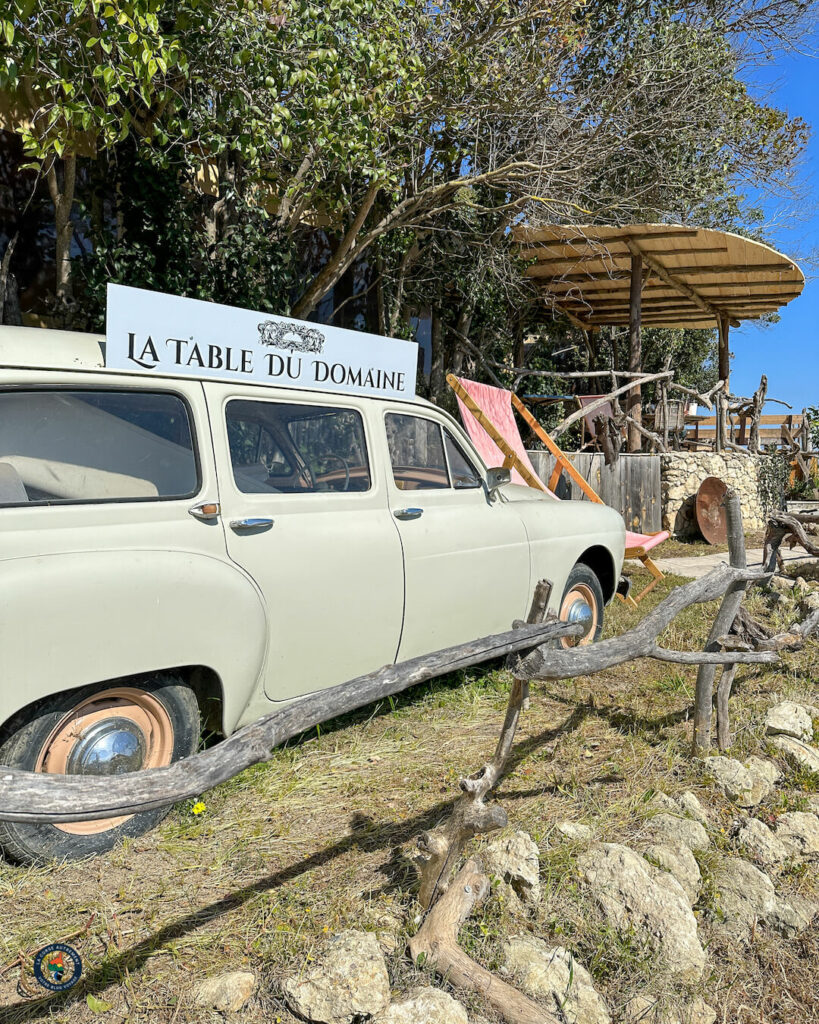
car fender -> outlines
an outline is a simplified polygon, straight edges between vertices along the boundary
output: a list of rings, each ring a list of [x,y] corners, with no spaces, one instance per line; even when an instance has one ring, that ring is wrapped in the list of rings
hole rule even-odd
[[[625,548],[625,526],[621,514],[608,506],[581,500],[555,500],[530,488],[511,485],[503,489],[504,497],[511,502],[523,521],[529,538],[533,581],[544,578],[551,580],[553,588],[549,603],[550,609],[557,610],[570,572],[576,563],[585,562],[601,576],[607,568],[610,585],[602,578],[606,599],[611,600],[622,568]],[[610,567],[603,561],[610,558]]]
[[[195,552],[148,550],[105,550],[13,558],[0,563],[4,600],[0,606],[0,724],[26,705],[45,696],[95,682],[186,666],[202,666],[216,673],[223,690],[223,729],[230,734],[258,684],[266,653],[268,629],[262,599],[251,579],[230,563]]]

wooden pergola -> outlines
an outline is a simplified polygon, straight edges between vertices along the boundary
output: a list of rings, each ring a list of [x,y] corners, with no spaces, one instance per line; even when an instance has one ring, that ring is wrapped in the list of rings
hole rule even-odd
[[[730,371],[729,328],[745,320],[756,319],[775,311],[802,292],[805,277],[795,262],[764,244],[729,232],[670,224],[639,224],[624,226],[552,224],[538,227],[518,226],[513,233],[525,259],[535,260],[525,272],[537,285],[546,303],[589,334],[590,348],[595,351],[594,332],[603,326],[629,326],[629,371],[641,371],[641,326],[719,329],[719,375],[727,392]],[[640,390],[635,386],[628,398],[629,413],[639,420]]]

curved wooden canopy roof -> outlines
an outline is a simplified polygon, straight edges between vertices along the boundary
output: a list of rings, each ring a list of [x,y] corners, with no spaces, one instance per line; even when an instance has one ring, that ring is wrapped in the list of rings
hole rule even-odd
[[[793,261],[764,244],[728,232],[669,224],[642,224],[623,227],[590,225],[549,225],[538,227],[518,226],[513,235],[521,244],[524,257],[537,260],[525,272],[535,281],[547,301],[584,329],[629,323],[629,291],[632,256],[642,256],[643,277],[641,321],[643,325],[703,328],[718,326],[721,318],[737,327],[741,320],[758,318],[776,310],[800,294],[804,286],[804,275]]]

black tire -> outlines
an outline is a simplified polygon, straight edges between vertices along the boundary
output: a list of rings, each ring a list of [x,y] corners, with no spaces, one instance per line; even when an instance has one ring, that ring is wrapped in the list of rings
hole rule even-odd
[[[596,574],[586,565],[578,562],[571,570],[561,599],[560,618],[565,621],[570,617],[565,606],[570,594],[574,592],[583,595],[592,609],[593,614],[592,627],[589,633],[578,641],[571,638],[566,638],[557,641],[558,646],[565,647],[593,643],[597,641],[602,631],[604,614],[605,600],[601,584]]]
[[[196,752],[200,735],[200,715],[195,693],[176,675],[158,674],[137,680],[118,680],[86,687],[47,697],[26,708],[5,725],[0,733],[0,764],[24,770],[35,770],[46,748],[67,717],[81,705],[89,706],[89,699],[104,692],[125,689],[140,696],[155,707],[160,704],[166,715],[162,762],[170,763]],[[136,814],[119,823],[92,834],[75,834],[53,824],[34,824],[0,821],[0,848],[10,860],[23,864],[44,864],[56,859],[81,859],[109,851],[122,838],[142,835],[157,825],[169,811],[169,806]]]

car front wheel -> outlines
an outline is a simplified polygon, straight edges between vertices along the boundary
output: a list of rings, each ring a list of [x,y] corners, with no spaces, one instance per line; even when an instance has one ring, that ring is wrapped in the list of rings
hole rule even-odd
[[[601,584],[596,574],[585,564],[577,563],[570,572],[564,591],[560,606],[559,617],[561,621],[579,623],[583,626],[584,632],[580,637],[562,637],[558,644],[565,648],[593,643],[598,639],[602,630],[605,601]]]
[[[195,695],[178,676],[159,673],[152,678],[95,685],[44,698],[22,712],[3,728],[0,738],[0,764],[27,771],[91,776],[109,776],[166,765],[196,752],[200,731],[199,709]],[[54,859],[77,859],[109,851],[121,838],[139,836],[152,828],[168,813],[166,807],[126,816],[65,824],[32,824],[0,821],[0,846],[9,858],[20,863],[42,864]]]

